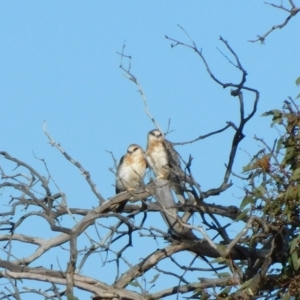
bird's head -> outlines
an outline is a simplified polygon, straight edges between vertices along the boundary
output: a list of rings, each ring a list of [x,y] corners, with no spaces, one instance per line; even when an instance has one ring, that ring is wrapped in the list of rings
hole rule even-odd
[[[131,144],[127,149],[127,153],[132,156],[136,156],[143,155],[143,151],[141,147],[139,145],[135,144]]]
[[[148,141],[163,141],[164,139],[162,132],[157,129],[153,129],[155,130],[151,130],[148,134]]]

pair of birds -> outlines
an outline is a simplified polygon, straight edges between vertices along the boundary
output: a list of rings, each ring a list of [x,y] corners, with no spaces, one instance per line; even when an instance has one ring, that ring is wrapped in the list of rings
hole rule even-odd
[[[157,178],[168,179],[170,174],[170,154],[168,149],[171,143],[164,139],[163,134],[159,130],[155,129],[148,132],[148,142],[146,152],[146,154],[140,146],[136,144],[132,144],[128,147],[127,152],[121,159],[116,171],[116,194],[120,193],[124,191],[132,190],[140,186],[142,186],[146,171],[146,168],[149,167]],[[123,202],[118,208],[117,211],[122,211],[126,203]]]

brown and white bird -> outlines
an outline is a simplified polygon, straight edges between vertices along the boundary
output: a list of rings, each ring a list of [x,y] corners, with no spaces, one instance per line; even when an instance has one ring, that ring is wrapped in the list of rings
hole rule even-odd
[[[123,191],[132,190],[142,185],[146,170],[147,166],[147,162],[145,158],[144,159],[144,154],[143,150],[139,145],[135,144],[131,144],[128,148],[126,153],[121,159],[117,168],[116,179],[116,194],[123,192]],[[117,211],[118,212],[122,211],[125,206],[127,201],[125,201],[118,206]]]
[[[183,179],[185,175],[180,166],[180,160],[179,155],[172,145],[172,143],[165,139],[162,133],[159,130],[155,129],[148,132],[148,141],[146,153],[146,158],[149,166],[152,170],[157,179],[168,179],[171,183],[171,187],[175,192],[180,202],[183,203],[185,202],[183,187],[184,184]]]
[[[170,172],[170,168],[169,155],[167,151],[163,134],[159,130],[155,129],[148,132],[148,142],[146,152],[146,157],[149,167],[153,170],[155,177],[163,179],[168,179]]]

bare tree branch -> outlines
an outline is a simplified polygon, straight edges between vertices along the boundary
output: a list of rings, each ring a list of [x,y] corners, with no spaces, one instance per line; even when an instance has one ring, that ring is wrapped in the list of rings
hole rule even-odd
[[[61,146],[54,141],[47,131],[46,126],[46,124],[44,124],[44,132],[47,137],[49,140],[50,145],[55,147],[56,148],[64,155],[66,159],[76,166],[82,173],[82,174],[90,186],[93,192],[101,203],[103,203],[105,200],[97,190],[96,186],[92,180],[91,179],[89,172],[84,169],[79,162],[76,161],[67,153],[65,151]]]
[[[293,17],[295,17],[300,10],[300,7],[296,7],[296,6],[292,0],[289,0],[289,2],[291,6],[290,8],[285,7],[281,4],[282,5],[278,5],[271,3],[265,2],[265,4],[269,5],[278,9],[280,9],[289,13],[288,17],[287,17],[283,23],[277,25],[273,25],[270,30],[269,30],[264,34],[261,36],[259,35],[257,36],[258,38],[254,40],[250,40],[248,41],[253,43],[259,41],[263,44],[264,44],[267,37],[270,34],[277,29],[281,29],[286,26]]]

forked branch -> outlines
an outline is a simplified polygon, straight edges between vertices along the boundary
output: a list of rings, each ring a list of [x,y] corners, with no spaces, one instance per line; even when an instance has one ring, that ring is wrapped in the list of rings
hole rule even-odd
[[[280,24],[274,25],[264,34],[260,36],[261,35],[257,35],[258,38],[253,40],[250,40],[248,41],[253,43],[259,41],[263,44],[265,43],[266,37],[274,31],[278,29],[282,29],[284,27],[288,24],[290,20],[298,14],[300,10],[300,7],[297,7],[292,0],[289,0],[290,7],[286,7],[282,5],[282,0],[280,5],[277,5],[273,3],[265,2],[265,4],[269,5],[278,9],[280,9],[288,13],[289,14],[285,20],[285,21]]]
[[[171,47],[174,48],[178,46],[183,46],[188,48],[197,53],[203,62],[210,77],[218,84],[225,88],[232,87],[231,96],[238,97],[240,112],[240,119],[238,127],[232,123],[234,122],[228,122],[228,125],[222,129],[204,136],[204,137],[221,132],[230,126],[234,128],[235,132],[233,138],[225,173],[223,181],[219,187],[202,193],[202,197],[205,198],[213,195],[217,195],[221,193],[231,186],[229,179],[231,174],[239,143],[241,142],[244,137],[243,130],[247,122],[252,118],[256,111],[259,98],[259,92],[255,89],[245,86],[247,75],[246,69],[244,69],[238,56],[226,40],[222,37],[220,37],[221,42],[222,42],[233,57],[235,62],[233,62],[225,55],[226,59],[241,72],[241,80],[237,83],[227,83],[223,82],[215,76],[210,68],[208,63],[202,52],[184,29],[180,26],[179,26],[191,42],[187,43],[165,36],[166,39],[171,41]],[[244,105],[243,90],[249,92],[254,93],[254,99],[252,109],[246,118]],[[192,141],[196,141],[202,137],[200,137]]]

